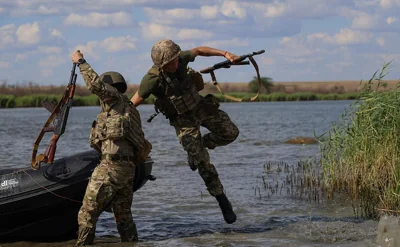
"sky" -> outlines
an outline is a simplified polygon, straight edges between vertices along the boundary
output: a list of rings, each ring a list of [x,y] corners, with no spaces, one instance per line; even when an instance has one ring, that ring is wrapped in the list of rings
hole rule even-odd
[[[73,51],[79,49],[98,74],[108,71],[118,71],[132,84],[139,84],[141,80],[152,64],[150,53],[152,47],[157,40],[167,38],[176,42],[184,51],[199,46],[208,46],[240,55],[260,50],[266,50],[263,54],[254,57],[259,66],[261,76],[269,77],[278,82],[286,81],[367,80],[386,63],[392,61],[386,79],[400,79],[400,0],[244,0],[240,1],[222,0],[6,0],[0,0],[0,81],[5,81],[9,84],[20,84],[31,82],[42,85],[62,85],[68,83],[72,66],[71,55]],[[249,82],[256,74],[252,65],[235,67],[216,71],[218,82]],[[188,65],[195,69],[200,70],[219,62],[224,61],[224,57],[197,57],[194,63]],[[210,80],[210,75],[202,75],[206,81]],[[78,83],[83,83],[82,77],[78,75]]]

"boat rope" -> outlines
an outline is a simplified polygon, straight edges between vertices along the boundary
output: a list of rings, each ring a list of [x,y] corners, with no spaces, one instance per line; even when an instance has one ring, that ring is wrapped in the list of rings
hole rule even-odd
[[[62,196],[49,190],[49,189],[44,186],[40,185],[31,175],[24,170],[19,170],[23,172],[28,176],[40,187],[50,193],[60,198],[74,202],[78,203],[82,203],[82,201],[75,200],[67,197]]]

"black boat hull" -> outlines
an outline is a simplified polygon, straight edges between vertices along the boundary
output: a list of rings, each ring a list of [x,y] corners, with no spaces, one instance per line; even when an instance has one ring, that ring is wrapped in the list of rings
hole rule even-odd
[[[89,179],[94,169],[98,164],[100,160],[100,154],[93,150],[91,150],[56,160],[53,164],[43,164],[39,170],[25,169],[14,170],[9,169],[0,171],[0,242],[8,241],[23,240],[54,241],[74,238],[78,229],[77,220],[77,216],[86,188]],[[154,179],[151,175],[153,161],[149,158],[146,162],[137,166],[136,171],[136,176],[133,187],[133,192],[139,189],[150,179]]]

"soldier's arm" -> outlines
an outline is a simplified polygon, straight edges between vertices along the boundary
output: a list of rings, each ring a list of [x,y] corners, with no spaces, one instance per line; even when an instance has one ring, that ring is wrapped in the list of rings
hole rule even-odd
[[[131,99],[131,101],[135,107],[139,106],[142,102],[143,104],[144,99],[144,97],[143,99],[140,95],[139,97],[138,90],[133,96]]]
[[[203,46],[199,46],[201,47],[197,47],[190,50],[196,58],[196,56],[205,56],[207,57],[212,56],[222,56],[229,60],[233,62],[237,57],[236,55],[227,51],[225,51],[209,47]]]
[[[86,62],[79,65],[80,72],[84,80],[87,87],[92,93],[97,95],[103,102],[110,102],[110,101],[118,98],[118,90],[110,85],[105,83],[101,81],[98,75],[93,69],[90,65],[90,64]]]
[[[148,73],[143,77],[138,90],[133,96],[131,99],[131,101],[135,107],[139,106],[144,100],[150,96],[158,85],[158,76],[153,74]]]

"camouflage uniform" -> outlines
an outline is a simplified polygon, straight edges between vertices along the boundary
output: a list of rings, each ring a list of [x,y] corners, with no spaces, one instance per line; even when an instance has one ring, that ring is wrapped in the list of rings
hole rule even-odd
[[[96,224],[101,213],[107,208],[111,208],[114,215],[118,231],[121,237],[121,242],[138,240],[138,236],[135,224],[132,217],[131,209],[133,193],[132,189],[135,172],[135,165],[139,161],[138,154],[146,141],[142,129],[139,113],[127,97],[120,92],[108,82],[96,73],[87,62],[79,65],[80,71],[88,89],[99,97],[102,109],[102,111],[97,118],[97,125],[92,128],[90,140],[91,146],[102,153],[102,158],[100,163],[95,169],[89,181],[83,201],[83,203],[78,214],[79,234],[76,246],[92,244],[95,236]],[[136,141],[126,138],[109,138],[110,131],[120,131],[109,126],[121,120],[124,116],[129,118],[131,124],[130,129],[135,129]],[[114,137],[118,134],[113,133]]]
[[[196,167],[205,184],[207,189],[212,196],[217,196],[223,194],[223,186],[218,176],[218,173],[215,167],[210,161],[209,153],[206,148],[213,149],[218,146],[226,145],[232,142],[237,138],[239,131],[235,124],[230,119],[228,115],[223,111],[218,109],[214,114],[208,112],[204,102],[199,107],[194,113],[183,116],[178,116],[170,120],[170,124],[175,127],[176,133],[184,149],[188,154],[188,161],[192,170],[196,170]],[[206,128],[211,132],[206,134],[202,137],[200,130],[200,125]]]
[[[198,87],[191,76],[188,75],[188,63],[195,60],[194,54],[190,51],[180,51],[179,46],[169,40],[161,40],[152,48],[152,57],[154,64],[147,74],[143,77],[137,94],[144,99],[153,94],[157,99],[155,104],[157,109],[163,113],[170,121],[170,125],[174,126],[181,144],[188,155],[188,161],[190,166],[193,171],[197,169],[211,195],[217,198],[220,204],[222,210],[232,210],[229,202],[223,192],[223,186],[219,178],[218,173],[215,167],[210,161],[209,153],[206,148],[213,149],[218,146],[226,145],[234,141],[239,136],[239,131],[237,127],[225,112],[219,109],[219,104],[217,98],[212,95],[203,96],[199,96],[198,92],[193,92],[191,85],[196,84],[197,90]],[[179,57],[179,62],[178,69],[174,72],[165,72],[160,68],[177,56]],[[189,110],[185,112],[182,109],[181,114],[174,112],[173,107],[179,112],[179,105],[185,105]],[[210,132],[202,137],[200,131],[200,126],[207,128]],[[172,108],[170,101],[178,101],[178,99],[182,99],[184,103],[177,102]],[[183,100],[187,94],[195,99]],[[236,220],[236,215],[233,219],[229,220],[225,219],[229,224]],[[167,61],[162,61],[166,57],[172,57]],[[194,103],[195,107],[189,107]],[[178,97],[181,93],[184,96]],[[220,200],[221,196],[225,198]]]

